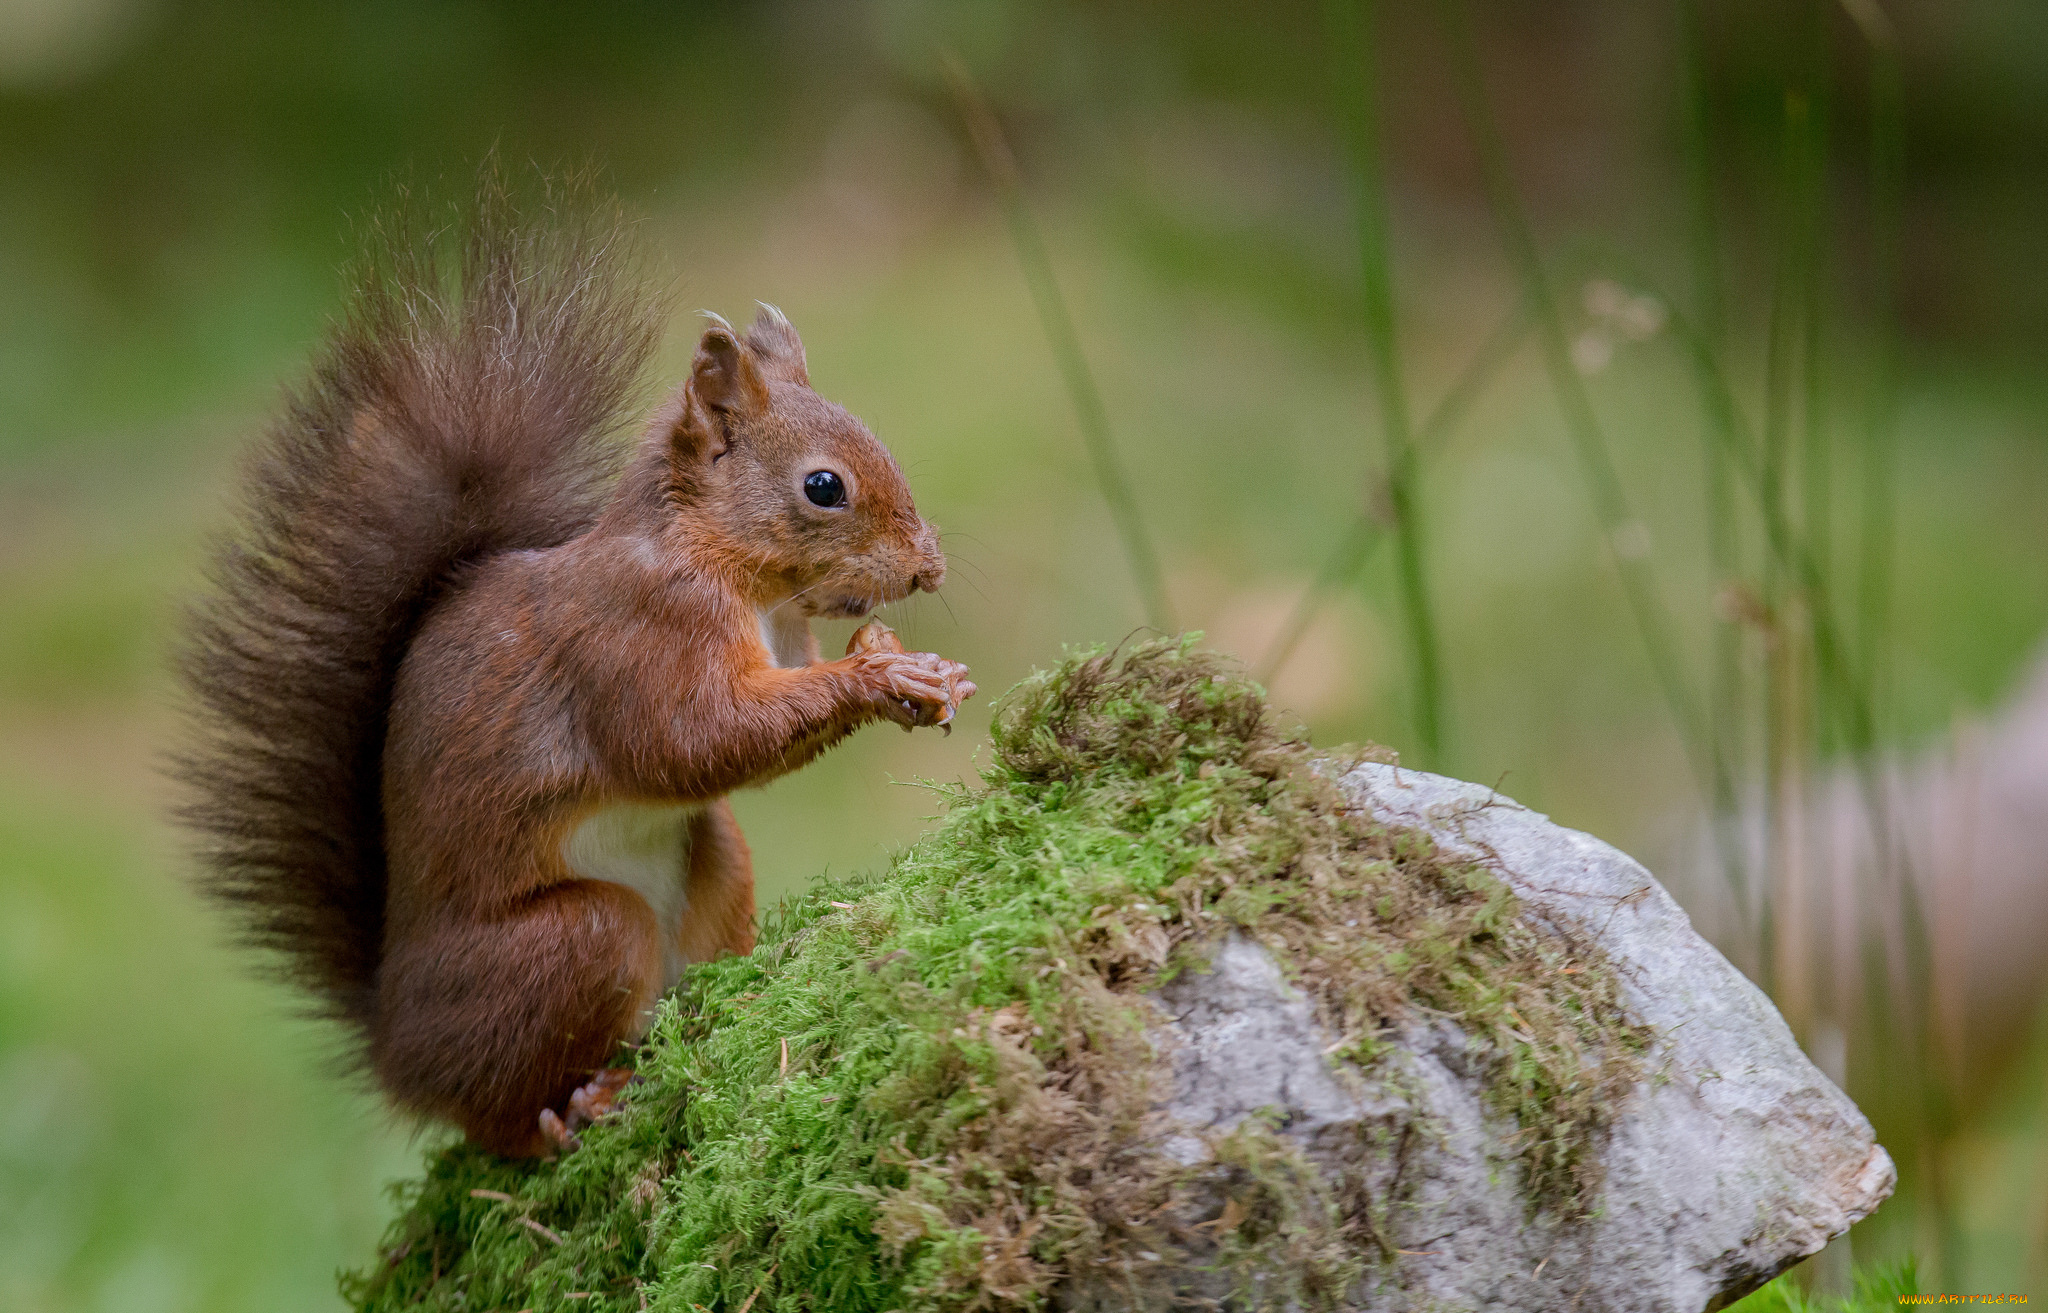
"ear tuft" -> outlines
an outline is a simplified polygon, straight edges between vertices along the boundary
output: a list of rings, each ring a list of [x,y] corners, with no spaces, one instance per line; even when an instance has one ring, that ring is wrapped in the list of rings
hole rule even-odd
[[[721,324],[705,330],[693,361],[690,386],[697,399],[712,410],[739,416],[756,414],[768,405],[766,385],[749,351],[745,350],[729,325]]]
[[[809,382],[803,345],[793,325],[779,308],[765,302],[756,302],[760,310],[745,337],[746,345],[769,376],[808,386]]]

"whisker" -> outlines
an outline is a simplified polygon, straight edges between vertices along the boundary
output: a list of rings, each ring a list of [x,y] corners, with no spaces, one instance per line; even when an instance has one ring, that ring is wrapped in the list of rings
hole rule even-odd
[[[819,586],[819,584],[813,584],[792,594],[768,610],[767,614],[772,615],[783,607],[802,597]]]
[[[989,577],[988,571],[970,558],[963,556],[951,556],[948,560],[949,567],[955,563],[959,564],[975,571],[985,580]]]

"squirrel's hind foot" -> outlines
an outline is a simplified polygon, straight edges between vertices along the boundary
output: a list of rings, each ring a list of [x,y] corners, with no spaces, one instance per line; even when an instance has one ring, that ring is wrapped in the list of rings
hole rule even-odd
[[[637,1073],[628,1068],[602,1069],[570,1095],[565,1116],[550,1108],[543,1109],[537,1117],[541,1135],[557,1155],[572,1152],[581,1147],[576,1132],[613,1112],[620,1093],[637,1078]]]

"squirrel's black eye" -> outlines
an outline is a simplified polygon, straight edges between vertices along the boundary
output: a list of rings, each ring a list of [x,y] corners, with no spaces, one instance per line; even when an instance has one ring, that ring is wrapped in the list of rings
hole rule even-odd
[[[828,470],[820,470],[809,474],[804,481],[804,488],[807,499],[814,505],[827,508],[840,507],[846,504],[846,487],[839,475]]]

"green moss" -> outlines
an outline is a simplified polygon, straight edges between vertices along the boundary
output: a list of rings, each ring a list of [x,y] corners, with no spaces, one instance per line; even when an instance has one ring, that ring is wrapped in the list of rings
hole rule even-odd
[[[1419,1006],[1450,1016],[1487,1047],[1492,1107],[1516,1123],[1515,1149],[1533,1205],[1575,1218],[1597,1205],[1597,1144],[1609,1112],[1638,1078],[1645,1033],[1622,1013],[1613,974],[1590,944],[1523,924],[1513,893],[1491,873],[1348,809],[1328,774],[1338,765],[1277,725],[1258,689],[1220,658],[1179,639],[1075,656],[1013,689],[997,709],[993,762],[979,787],[944,789],[945,819],[883,875],[824,883],[771,916],[755,954],[696,967],[659,1014],[622,1113],[586,1133],[584,1149],[554,1164],[507,1164],[460,1146],[435,1154],[423,1179],[405,1187],[383,1264],[343,1283],[350,1298],[370,1309],[960,1310],[1033,1307],[1067,1273],[1127,1281],[1133,1291],[1190,1254],[1218,1268],[1248,1303],[1325,1305],[1386,1256],[1384,1201],[1336,1199],[1284,1138],[1256,1118],[1212,1144],[1218,1163],[1204,1177],[1163,1158],[1139,1130],[1157,1098],[1142,995],[1176,972],[1196,968],[1233,928],[1269,946],[1344,1041],[1332,1060],[1370,1067],[1385,1055],[1391,1030]]]
[[[1853,1294],[1845,1298],[1809,1295],[1789,1276],[1780,1278],[1729,1307],[1729,1313],[1887,1313],[1901,1305],[1904,1296],[1919,1294],[1915,1264],[1909,1259],[1886,1267],[1860,1269],[1855,1273]]]

